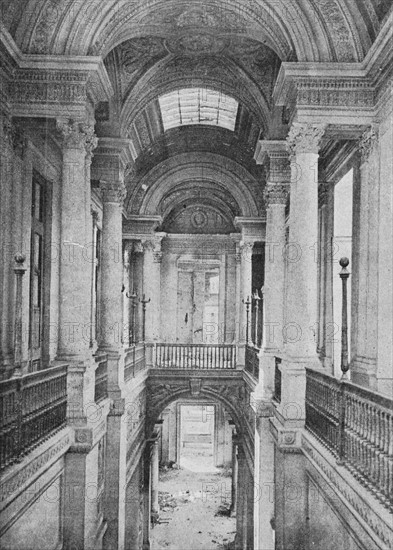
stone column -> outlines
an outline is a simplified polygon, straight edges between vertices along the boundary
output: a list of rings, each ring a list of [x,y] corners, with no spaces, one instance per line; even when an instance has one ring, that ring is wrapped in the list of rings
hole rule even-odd
[[[151,441],[147,441],[144,453],[143,466],[143,535],[142,550],[150,550],[150,540],[151,518],[151,466],[152,450]]]
[[[319,144],[324,132],[324,127],[320,125],[294,123],[288,137],[288,147],[291,153],[290,218],[289,242],[286,248],[287,274],[287,286],[286,323],[283,329],[285,356],[282,366],[282,396],[280,408],[284,413],[284,419],[303,422],[305,415],[305,365],[318,367],[319,363],[316,353],[317,299],[317,265],[315,254],[318,232],[318,156]]]
[[[246,486],[248,478],[247,473],[247,459],[242,445],[239,441],[237,452],[238,470],[237,501],[236,512],[236,527],[235,546],[235,550],[244,550],[247,537],[247,526],[246,522],[247,506],[247,486]]]
[[[150,301],[146,306],[145,329],[145,340],[147,344],[147,351],[146,355],[148,364],[152,365],[152,350],[153,344],[159,340],[160,336],[160,306],[161,298],[160,294],[161,282],[161,263],[162,257],[161,246],[162,234],[156,234],[142,241],[144,252],[143,275],[144,290],[145,298]]]
[[[237,507],[238,475],[238,465],[237,454],[238,442],[237,437],[235,431],[233,431],[232,442],[232,466],[231,489],[231,505],[230,509],[231,513],[231,516],[236,516],[237,511]]]
[[[255,491],[254,502],[254,540],[256,549],[274,550],[274,534],[272,526],[272,522],[274,515],[274,441],[270,431],[270,417],[272,414],[272,405],[266,403],[264,407],[259,407],[257,413],[255,435],[254,478],[254,487]]]
[[[235,263],[236,263],[235,271],[236,299],[236,316],[235,339],[236,343],[240,343],[241,339],[242,323],[242,308],[243,304],[241,302],[241,258],[240,247],[239,243],[236,243]]]
[[[249,343],[251,340],[251,303],[250,304],[248,319],[247,322],[247,309],[245,303],[248,298],[251,302],[252,292],[252,256],[254,241],[244,240],[240,242],[241,260],[241,299],[243,302],[241,308],[242,312],[240,317],[241,319],[241,333],[240,331],[241,342],[243,345]],[[246,341],[247,335],[247,331],[249,342]]]
[[[103,212],[102,237],[101,282],[101,312],[100,335],[100,348],[104,350],[118,350],[122,344],[122,292],[123,265],[122,250],[122,207],[126,192],[123,181],[100,181],[100,187],[102,196]]]
[[[158,436],[152,446],[151,472],[151,508],[152,514],[155,520],[157,520],[159,515],[159,502],[158,498],[159,494],[159,441]]]
[[[285,208],[289,190],[288,185],[281,183],[269,183],[265,189],[265,199],[267,210],[265,254],[264,310],[263,321],[263,333],[259,379],[259,392],[261,396],[271,397],[273,392],[274,378],[275,356],[282,356],[283,350],[284,304],[285,251]]]
[[[276,549],[303,548],[305,544],[306,527],[304,473],[304,463],[301,448],[301,435],[305,417],[305,389],[306,383],[305,366],[319,367],[316,350],[317,304],[317,275],[316,248],[318,236],[318,158],[319,144],[325,128],[319,125],[294,123],[288,137],[288,147],[291,153],[291,168],[289,241],[286,248],[287,280],[285,321],[283,334],[284,346],[284,355],[281,367],[282,378],[281,391],[281,401],[275,408],[272,421],[276,447],[275,472]],[[297,492],[295,498],[286,492],[288,487]]]
[[[94,377],[92,373],[95,367],[90,346],[91,282],[91,253],[88,245],[91,241],[92,223],[90,212],[90,181],[87,180],[89,163],[88,157],[97,144],[92,127],[78,122],[58,120],[57,127],[62,138],[63,155],[61,199],[60,241],[58,251],[60,266],[60,283],[58,359],[69,362],[67,383],[68,405],[68,424],[74,428],[74,443],[65,457],[64,537],[64,548],[78,547],[82,548],[89,544],[89,535],[93,532],[96,519],[92,505],[87,496],[88,485],[97,481],[98,462],[93,450],[94,420],[86,416],[87,406],[94,402]]]
[[[107,448],[105,500],[105,516],[107,520],[108,527],[104,537],[105,548],[120,548],[124,545],[125,527],[126,443],[126,424],[123,420],[124,410],[124,399],[122,395],[122,389],[124,382],[122,367],[123,363],[121,355],[122,341],[122,317],[123,297],[122,293],[123,265],[122,242],[122,209],[125,192],[124,182],[120,181],[100,181],[100,185],[103,207],[101,275],[101,309],[100,332],[100,350],[107,354],[108,370],[108,395],[112,400],[112,404],[107,420]]]
[[[78,361],[85,360],[89,354],[90,334],[91,288],[91,274],[89,252],[87,246],[91,238],[90,194],[86,192],[86,186],[90,187],[90,181],[86,181],[86,154],[90,154],[97,144],[92,127],[76,122],[68,122],[57,120],[57,126],[63,139],[63,159],[61,205],[61,240],[58,252],[60,259],[60,274],[59,335],[58,358],[68,360]]]

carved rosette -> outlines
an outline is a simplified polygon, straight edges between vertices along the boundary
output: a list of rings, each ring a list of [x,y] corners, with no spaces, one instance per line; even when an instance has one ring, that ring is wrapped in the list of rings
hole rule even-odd
[[[62,137],[63,143],[63,147],[69,149],[82,149],[84,148],[89,158],[92,158],[92,151],[98,146],[98,140],[94,133],[94,129],[93,125],[72,121],[57,120],[56,125]]]
[[[318,154],[321,140],[324,134],[326,126],[325,124],[299,123],[294,123],[291,128],[287,137],[287,149],[290,154],[292,161],[296,154],[309,153]]]
[[[361,156],[362,163],[367,162],[372,152],[377,144],[378,137],[376,132],[374,128],[370,127],[364,132],[359,141],[358,148],[360,152]]]
[[[286,205],[287,200],[289,193],[289,186],[286,184],[267,184],[264,191],[264,199],[267,208],[273,205]]]
[[[109,202],[122,204],[127,194],[126,189],[124,182],[120,181],[111,181],[111,182],[100,180],[100,186],[102,197],[103,202]]]

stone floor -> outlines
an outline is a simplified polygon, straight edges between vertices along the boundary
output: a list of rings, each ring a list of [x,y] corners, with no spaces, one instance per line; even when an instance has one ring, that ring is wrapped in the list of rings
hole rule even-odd
[[[230,472],[211,467],[208,461],[199,456],[196,460],[182,460],[182,469],[170,469],[160,472],[160,516],[159,523],[151,530],[151,550],[228,550],[233,547],[232,542],[235,536],[236,520],[228,515],[230,503],[231,489],[231,481]],[[207,467],[208,471],[200,471]]]

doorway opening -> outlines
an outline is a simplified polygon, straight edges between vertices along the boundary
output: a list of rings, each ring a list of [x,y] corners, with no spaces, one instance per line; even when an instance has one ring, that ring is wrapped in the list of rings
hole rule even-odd
[[[194,471],[216,471],[214,454],[215,448],[215,409],[214,405],[180,405],[180,450],[179,454],[180,458],[180,467]]]
[[[151,550],[182,550],[187,547],[196,550],[228,550],[232,548],[236,532],[236,519],[233,514],[234,482],[232,475],[232,437],[234,426],[230,416],[221,404],[204,401],[174,401],[163,411],[160,426],[160,463],[158,500],[159,504],[159,515],[151,534]]]

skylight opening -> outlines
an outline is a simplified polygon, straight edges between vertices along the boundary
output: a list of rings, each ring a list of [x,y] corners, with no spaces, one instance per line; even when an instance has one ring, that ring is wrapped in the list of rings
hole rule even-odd
[[[219,126],[234,131],[238,107],[238,102],[234,99],[222,93],[210,89],[200,88],[186,88],[171,92],[160,97],[159,101],[164,129],[165,131],[175,127],[189,125],[208,125]]]

